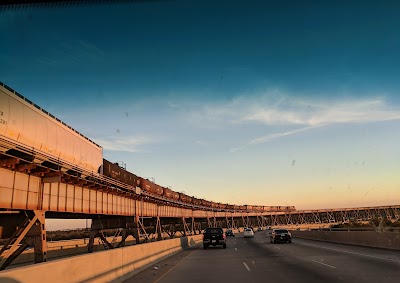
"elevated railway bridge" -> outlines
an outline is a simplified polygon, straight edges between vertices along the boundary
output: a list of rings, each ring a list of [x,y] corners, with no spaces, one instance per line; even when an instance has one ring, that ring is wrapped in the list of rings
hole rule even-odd
[[[271,207],[270,211],[239,211],[198,206],[168,199],[150,194],[109,178],[74,167],[74,174],[68,173],[68,170],[59,170],[45,166],[47,162],[54,164],[60,163],[52,157],[41,152],[30,149],[21,144],[0,138],[0,238],[6,239],[1,251],[0,269],[4,269],[29,246],[34,247],[35,262],[46,261],[47,252],[45,222],[49,218],[75,219],[80,218],[92,219],[88,252],[92,251],[95,237],[99,237],[107,248],[123,247],[128,236],[134,237],[137,243],[162,239],[163,233],[172,238],[177,233],[184,235],[199,234],[206,226],[217,226],[229,228],[250,227],[264,228],[270,226],[334,223],[340,223],[352,220],[364,221],[376,218],[397,220],[400,215],[400,205],[371,207],[313,210],[280,211],[280,207]],[[121,237],[121,242],[113,244],[108,241],[102,232],[107,229],[119,229]],[[74,164],[61,164],[60,168],[73,168]],[[13,154],[13,150],[19,151],[18,157]],[[32,155],[36,158],[26,158]]]

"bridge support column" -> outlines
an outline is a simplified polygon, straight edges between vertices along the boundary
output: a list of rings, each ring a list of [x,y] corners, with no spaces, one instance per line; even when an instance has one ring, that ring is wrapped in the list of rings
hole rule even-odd
[[[163,239],[162,236],[162,228],[160,220],[160,217],[157,217],[155,228],[155,232],[157,239],[157,241],[159,241]]]
[[[191,231],[188,224],[187,223],[184,216],[183,218],[182,216],[183,230],[183,236],[192,235],[193,230]],[[192,224],[191,227],[193,227],[192,225],[194,224]]]
[[[127,237],[131,236],[130,235],[136,240],[136,236],[135,223],[132,218],[128,218],[126,222],[125,229],[124,227],[121,231],[121,240],[116,247],[116,248],[123,247],[125,246]]]
[[[150,240],[148,233],[147,233],[145,228],[139,216],[136,216],[136,226],[137,232],[136,243],[138,244],[140,243],[140,239],[141,233],[145,239],[144,238],[144,242],[149,242]]]
[[[164,231],[168,234],[168,235],[170,238],[171,239],[175,236],[176,232],[174,228],[176,226],[173,224],[171,224],[167,226],[168,228],[169,229]]]
[[[35,263],[44,262],[47,260],[47,247],[46,240],[45,219],[44,212],[35,210],[33,214],[24,212],[26,217],[22,220],[13,234],[4,245],[0,251],[0,255],[4,254],[2,259],[0,261],[0,270],[4,270],[8,266],[28,247],[30,246],[34,248],[34,259]],[[7,250],[7,249],[11,244],[11,248]]]
[[[244,217],[242,213],[242,221],[243,227],[248,227],[249,223],[248,222],[248,216],[246,217]]]
[[[256,217],[257,217],[257,221],[259,229],[259,230],[263,230],[263,220],[261,215],[261,218],[258,214]]]
[[[37,220],[27,235],[27,242],[29,245],[34,247],[34,259],[35,263],[46,262],[47,258],[47,247],[45,223],[45,213],[42,211],[34,211],[35,215],[37,216]]]
[[[99,237],[103,245],[105,250],[112,249],[115,247],[110,243],[109,243],[104,234],[103,230],[103,226],[102,219],[98,218],[100,219],[94,219],[92,220],[91,229],[89,233],[88,252],[88,253],[92,253],[93,252],[94,242],[95,238]]]

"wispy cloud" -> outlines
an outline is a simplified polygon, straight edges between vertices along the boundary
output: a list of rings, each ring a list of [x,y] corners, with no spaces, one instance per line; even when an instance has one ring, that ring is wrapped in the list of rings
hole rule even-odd
[[[122,151],[136,153],[150,152],[147,150],[143,150],[143,146],[156,143],[156,139],[148,137],[119,137],[112,136],[105,138],[98,138],[93,140],[104,148],[102,149],[113,151]]]
[[[250,145],[254,144],[258,144],[263,143],[279,138],[296,134],[302,132],[310,130],[315,128],[324,126],[325,125],[320,125],[318,126],[313,126],[305,127],[290,131],[281,132],[269,134],[264,136],[260,137],[254,139],[249,142]]]
[[[383,121],[400,119],[400,108],[392,108],[382,99],[365,99],[363,100],[351,100],[339,102],[335,102],[329,101],[317,103],[310,101],[298,101],[294,100],[289,103],[284,103],[278,108],[267,106],[261,106],[251,110],[249,112],[242,115],[241,120],[246,121],[260,122],[269,125],[283,124],[292,125],[302,125],[317,126],[322,124],[345,123],[361,123]]]
[[[274,90],[257,95],[238,97],[228,103],[224,103],[205,106],[199,113],[195,114],[197,119],[202,118],[202,124],[225,127],[233,124],[249,125],[247,126],[258,125],[258,131],[263,130],[268,133],[252,139],[248,141],[245,145],[229,150],[233,152],[244,149],[248,146],[264,143],[276,139],[282,138],[332,124],[346,124],[365,123],[394,120],[400,119],[400,108],[392,106],[383,97],[340,99],[334,98],[302,98],[286,94],[278,90]],[[288,130],[277,132],[272,132],[277,126],[280,128],[287,128]]]
[[[317,126],[311,126],[300,128],[295,130],[280,132],[273,133],[258,137],[251,140],[249,142],[242,146],[229,149],[231,153],[235,152],[240,151],[244,149],[249,146],[259,144],[265,143],[270,141],[276,139],[292,135],[314,129],[320,127],[324,126],[325,125],[321,125]]]

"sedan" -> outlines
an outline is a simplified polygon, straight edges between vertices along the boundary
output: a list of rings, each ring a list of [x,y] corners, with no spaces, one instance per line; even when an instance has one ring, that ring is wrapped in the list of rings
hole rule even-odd
[[[254,237],[254,233],[252,229],[250,228],[246,228],[244,231],[244,238],[250,237]]]
[[[286,229],[274,229],[270,234],[270,242],[273,243],[282,242],[286,242],[291,243],[292,241],[291,233]]]

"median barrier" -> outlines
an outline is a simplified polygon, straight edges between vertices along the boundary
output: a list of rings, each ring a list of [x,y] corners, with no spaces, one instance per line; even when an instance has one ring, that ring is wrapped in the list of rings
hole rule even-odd
[[[302,231],[293,230],[291,233],[293,237],[314,240],[354,245],[370,247],[389,249],[394,250],[400,250],[400,233],[396,232],[387,232],[365,231],[313,231],[315,230],[307,231]]]
[[[121,282],[154,264],[186,248],[193,246],[202,241],[202,235],[191,236],[137,245],[71,257],[7,270],[0,272],[0,282],[4,283],[13,282],[27,282],[31,283],[54,282],[97,282]]]

